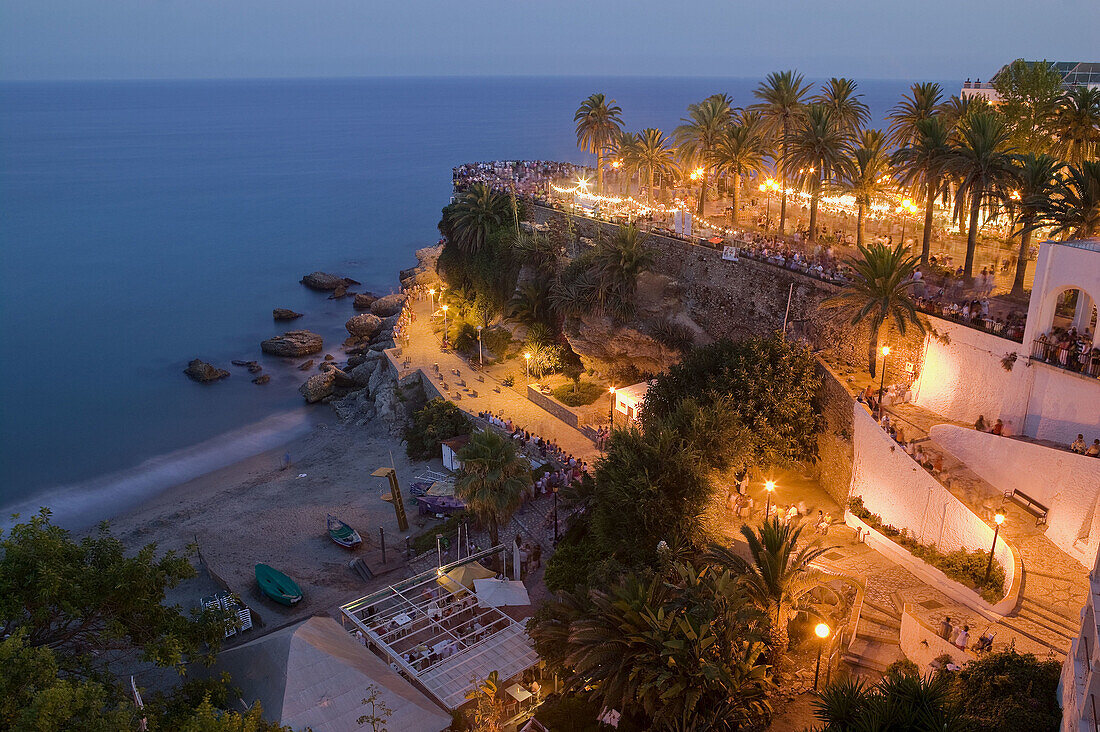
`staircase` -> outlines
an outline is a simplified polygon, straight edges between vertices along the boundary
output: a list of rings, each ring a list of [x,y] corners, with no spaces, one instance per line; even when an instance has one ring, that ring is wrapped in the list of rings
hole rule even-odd
[[[877,676],[886,670],[891,663],[904,658],[900,648],[901,615],[896,611],[876,604],[864,598],[854,640],[841,658],[851,666],[854,673]]]
[[[1023,597],[1017,615],[1006,617],[1001,621],[1000,625],[1039,644],[1048,649],[1048,656],[1060,661],[1065,658],[1073,640],[1080,633],[1080,620],[1070,616],[1068,612],[1056,607],[1042,604],[1031,598]]]

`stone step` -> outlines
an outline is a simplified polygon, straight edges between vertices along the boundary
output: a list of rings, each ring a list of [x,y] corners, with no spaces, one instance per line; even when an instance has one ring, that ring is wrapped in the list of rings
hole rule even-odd
[[[1050,622],[1045,616],[1032,613],[1031,611],[1021,610],[1022,611],[1011,619],[1025,621],[1038,628],[1042,629],[1045,633],[1068,642],[1077,636],[1075,633],[1061,625]]]
[[[897,642],[896,639],[900,637],[900,624],[889,624],[894,621],[883,622],[875,618],[863,616],[862,613],[857,627],[856,634],[861,635],[880,636],[884,638],[891,639],[890,642]]]
[[[1069,631],[1072,636],[1076,637],[1080,632],[1081,622],[1079,612],[1073,613],[1062,608],[1042,604],[1030,598],[1024,597],[1021,602],[1020,613],[1034,614],[1047,619],[1052,623],[1060,626]]]
[[[1025,617],[1016,616],[1003,618],[1000,623],[1001,627],[1026,638],[1048,649],[1060,658],[1064,658],[1067,654],[1071,641],[1070,637],[1055,633],[1049,629],[1034,622]],[[995,643],[1005,643],[1008,639],[999,633]]]
[[[888,668],[890,664],[904,657],[898,645],[880,643],[875,641],[857,637],[850,646],[848,651],[843,654],[842,659],[852,666],[873,670],[882,673]]]
[[[860,615],[861,622],[865,620],[879,626],[890,629],[896,632],[900,632],[901,626],[901,621],[891,616],[886,615],[871,608],[864,607]]]
[[[865,598],[863,604],[864,609],[869,608],[883,615],[896,620],[900,623],[901,618],[901,614],[895,610],[884,607]]]

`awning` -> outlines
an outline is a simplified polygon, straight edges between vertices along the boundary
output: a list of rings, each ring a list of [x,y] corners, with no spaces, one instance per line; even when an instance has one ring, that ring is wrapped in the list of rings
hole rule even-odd
[[[530,604],[530,599],[523,582],[492,579],[475,579],[474,584],[475,593],[480,604],[488,607],[525,606]]]
[[[495,577],[495,573],[475,562],[470,564],[460,566],[437,578],[437,582],[453,593],[457,593],[474,588],[476,580]]]

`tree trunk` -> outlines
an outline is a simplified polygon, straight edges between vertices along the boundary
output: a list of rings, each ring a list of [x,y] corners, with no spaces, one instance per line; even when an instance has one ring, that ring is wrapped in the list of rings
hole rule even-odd
[[[651,206],[653,202],[654,176],[654,171],[651,166],[649,170],[648,181],[647,196],[646,200]]]
[[[704,216],[704,210],[707,187],[707,181],[708,181],[706,168],[704,168],[701,178],[701,183],[698,204],[696,214],[700,219]]]
[[[864,233],[864,225],[865,207],[862,203],[858,205],[857,224],[857,247],[863,245]]]
[[[489,521],[488,529],[491,547],[496,547],[499,543],[499,528],[495,517],[491,517]]]
[[[815,180],[812,191],[809,224],[809,240],[813,242],[817,241],[816,223],[819,197],[820,180]]]
[[[976,246],[976,242],[978,227],[978,220],[980,212],[981,197],[980,192],[974,192],[972,195],[969,226],[967,237],[967,247],[964,268],[964,275],[965,281],[968,285],[973,283],[973,268]]]
[[[781,145],[781,158],[779,168],[780,180],[780,184],[782,188],[780,220],[778,229],[778,233],[782,236],[785,232],[785,226],[787,203],[787,197],[784,166],[786,161],[788,129],[788,122],[784,120],[782,132],[783,138]]]
[[[597,195],[603,195],[603,153],[602,148],[598,148],[596,153],[597,159]]]
[[[871,377],[875,379],[876,373],[879,333],[882,321],[876,318],[871,321],[868,356],[869,372]]]
[[[739,196],[741,184],[741,177],[739,172],[734,172],[734,179],[731,193],[732,203],[732,208],[731,225],[736,226],[738,221],[739,200]]]
[[[930,255],[930,248],[933,219],[935,196],[935,192],[933,187],[929,185],[929,189],[926,203],[924,227],[922,242],[922,248],[921,265],[928,266]]]
[[[1024,289],[1024,281],[1027,263],[1027,257],[1032,233],[1029,227],[1032,221],[1026,219],[1024,228],[1021,237],[1013,285],[1011,291],[1011,296],[1022,296]]]

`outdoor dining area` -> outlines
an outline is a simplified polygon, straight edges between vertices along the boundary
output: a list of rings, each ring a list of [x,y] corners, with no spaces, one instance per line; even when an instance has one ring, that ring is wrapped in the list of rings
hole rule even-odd
[[[456,709],[466,702],[466,693],[495,670],[501,680],[511,680],[539,663],[524,625],[501,608],[529,606],[530,600],[522,582],[505,579],[483,565],[495,556],[503,567],[510,551],[507,547],[497,547],[415,576],[341,607],[343,627],[405,678],[419,685],[447,709]]]

